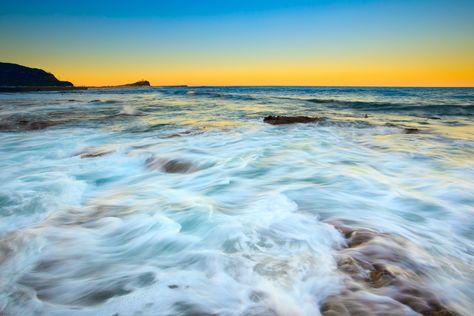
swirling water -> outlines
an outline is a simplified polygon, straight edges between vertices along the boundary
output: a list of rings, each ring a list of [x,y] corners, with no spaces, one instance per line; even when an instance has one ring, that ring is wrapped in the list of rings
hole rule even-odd
[[[443,297],[445,303],[462,315],[474,310],[473,262],[474,246],[474,89],[249,87],[183,88],[105,89],[58,93],[0,94],[0,314],[19,315],[318,315],[325,299],[344,290],[344,276],[338,268],[337,253],[345,244],[344,237],[331,222],[337,220],[402,238],[411,244],[405,251],[420,264],[426,286]],[[261,122],[269,114],[325,116],[326,122],[275,126]],[[405,134],[404,128],[418,129],[419,133]]]

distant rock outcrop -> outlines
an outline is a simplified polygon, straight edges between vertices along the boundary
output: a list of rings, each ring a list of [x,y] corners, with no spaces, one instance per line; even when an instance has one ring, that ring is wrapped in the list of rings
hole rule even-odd
[[[296,116],[267,116],[262,120],[266,123],[274,125],[290,124],[299,123],[306,123],[323,121],[325,119],[321,117]]]
[[[151,85],[149,81],[145,80],[140,80],[142,81],[136,81],[138,82],[122,85],[124,87],[150,87]]]
[[[72,82],[58,80],[54,75],[41,69],[33,68],[11,63],[6,63],[0,62],[0,87],[73,87]]]

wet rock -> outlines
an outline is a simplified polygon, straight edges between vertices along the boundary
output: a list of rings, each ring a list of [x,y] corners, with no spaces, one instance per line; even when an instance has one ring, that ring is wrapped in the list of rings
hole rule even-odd
[[[171,159],[167,159],[157,158],[151,157],[146,160],[146,164],[147,168],[154,170],[159,170],[168,173],[187,173],[192,172],[198,170],[191,162],[185,160]]]
[[[5,264],[7,260],[14,256],[15,250],[15,239],[13,235],[9,235],[4,238],[0,239],[0,264]]]
[[[414,315],[418,313],[424,315],[459,315],[446,306],[443,301],[428,287],[424,281],[423,265],[418,263],[411,257],[407,249],[411,248],[407,240],[394,236],[355,226],[355,223],[348,224],[342,221],[329,222],[346,238],[346,246],[339,250],[336,258],[338,270],[342,272],[345,277],[344,282],[345,288],[339,293],[328,297],[321,308],[321,314],[326,315]]]
[[[403,130],[405,134],[417,134],[421,132],[419,129],[415,128],[404,128],[404,130]]]
[[[80,154],[80,158],[93,158],[100,157],[111,153],[114,151],[108,150],[100,150],[92,152],[87,152]]]
[[[373,264],[373,269],[369,274],[369,276],[368,281],[371,287],[378,288],[389,285],[391,281],[395,278],[394,274],[387,269],[387,267],[382,264]]]
[[[368,316],[372,315],[377,316],[387,316],[391,315],[395,316],[406,315],[417,315],[412,310],[403,304],[391,299],[387,297],[381,297],[362,291],[344,291],[338,295],[330,296],[321,307],[321,314],[325,316],[346,316],[361,315]]]
[[[409,127],[405,127],[401,125],[399,125],[392,123],[385,123],[384,125],[388,127],[393,127],[401,129],[404,134],[417,134],[422,133],[422,130],[418,129],[419,128]]]
[[[348,246],[351,247],[355,247],[360,245],[369,241],[377,236],[377,233],[366,229],[361,229],[353,231],[347,236],[346,235]]]
[[[162,136],[162,138],[172,138],[181,137],[189,135],[194,135],[201,134],[204,132],[201,130],[193,129],[195,130],[189,130],[181,132],[175,133],[170,134]]]
[[[109,217],[122,218],[134,212],[132,207],[120,205],[106,205],[93,205],[81,208],[70,208],[65,212],[59,212],[49,218],[49,221],[56,226],[83,226],[87,228],[96,227],[98,221],[100,221],[104,218]]]
[[[58,122],[43,120],[18,119],[13,118],[9,118],[6,120],[0,121],[0,131],[15,131],[19,130],[28,131],[40,130],[57,125]]]
[[[97,305],[102,303],[114,297],[127,295],[133,291],[127,289],[121,288],[114,288],[112,289],[107,289],[95,291],[91,293],[86,294],[77,301],[85,306],[90,305]],[[43,299],[49,301],[49,297],[43,297],[39,294],[38,297]]]
[[[55,125],[55,123],[54,122],[46,121],[35,121],[31,122],[23,121],[19,121],[20,125],[24,126],[24,129],[27,130],[39,130],[47,128]]]
[[[170,160],[165,163],[162,167],[162,168],[165,172],[172,173],[185,173],[189,171],[191,169],[192,165],[191,163],[184,161],[174,160]]]
[[[36,273],[41,272],[54,270],[56,268],[61,264],[61,261],[56,259],[47,259],[43,260],[40,260],[37,264],[35,268],[32,270]]]
[[[325,119],[320,117],[297,116],[267,116],[262,120],[266,123],[274,125],[290,124],[299,123],[306,123],[323,121]]]
[[[249,296],[249,299],[253,302],[257,303],[261,301],[267,297],[267,295],[262,291],[255,290],[257,291],[252,291]]]
[[[219,314],[206,309],[206,307],[195,304],[180,301],[173,304],[174,312],[175,315],[182,315],[211,316],[215,316],[219,315]]]
[[[330,220],[325,222],[331,225],[342,234],[345,238],[349,238],[351,233],[358,229],[357,228],[351,227],[350,224],[355,224],[355,222],[350,221]]]

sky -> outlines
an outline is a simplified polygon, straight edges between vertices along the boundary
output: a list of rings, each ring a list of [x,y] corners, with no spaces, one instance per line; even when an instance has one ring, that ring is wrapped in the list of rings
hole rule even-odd
[[[17,0],[13,1],[0,1],[0,61],[16,63],[49,71],[62,80],[68,80],[77,85],[117,85],[147,79],[154,85],[265,85],[365,86],[474,86],[474,0],[387,0],[383,1],[367,0],[307,0],[279,1],[256,0],[144,1],[95,1]]]

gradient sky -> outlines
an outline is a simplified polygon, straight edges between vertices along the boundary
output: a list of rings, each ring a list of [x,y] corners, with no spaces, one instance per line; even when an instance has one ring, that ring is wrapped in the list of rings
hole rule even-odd
[[[273,1],[244,0],[156,1],[51,1],[17,0],[0,2],[0,61],[17,63],[50,71],[60,79],[72,81],[76,85],[113,85],[147,79],[154,85],[355,85],[404,86],[474,86],[474,1],[470,0],[344,1],[315,0]]]

